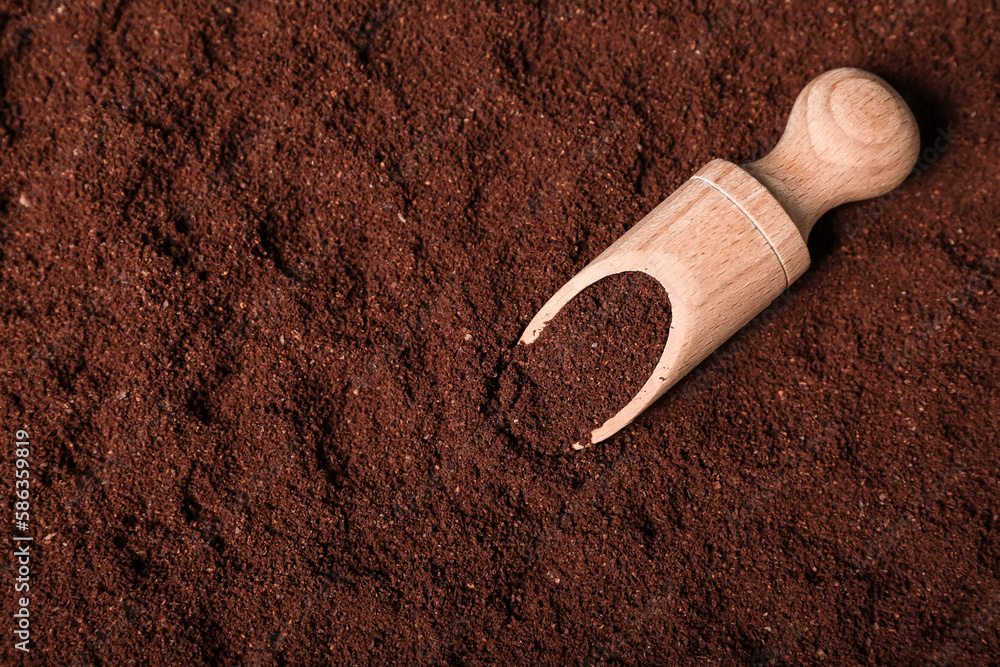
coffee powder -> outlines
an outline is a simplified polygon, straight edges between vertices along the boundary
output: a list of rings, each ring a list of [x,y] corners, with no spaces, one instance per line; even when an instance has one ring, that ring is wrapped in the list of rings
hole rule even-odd
[[[670,305],[664,289],[654,278],[640,272],[627,272],[609,276],[588,287],[567,304],[547,325],[535,343],[517,346],[499,379],[500,424],[517,445],[554,453],[568,453],[591,445],[591,433],[625,406],[649,378],[664,349],[670,326]]]
[[[32,441],[32,664],[773,664],[985,664],[1000,655],[1000,299],[997,288],[999,14],[982,2],[679,3],[656,8],[634,3],[172,2],[137,0],[128,3],[8,2],[0,10],[0,413],[5,430],[3,494],[12,503],[13,433],[26,428]],[[498,383],[525,324],[551,294],[712,157],[745,163],[774,146],[801,86],[826,69],[849,65],[871,69],[900,90],[925,133],[918,170],[890,196],[837,209],[819,221],[810,241],[813,266],[785,295],[616,437],[563,457],[511,440]],[[0,609],[10,624],[18,600],[7,585]],[[9,624],[2,662],[16,660]]]

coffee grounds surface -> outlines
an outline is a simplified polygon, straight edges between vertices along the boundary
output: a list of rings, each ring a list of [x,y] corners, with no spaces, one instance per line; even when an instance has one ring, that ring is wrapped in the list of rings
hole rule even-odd
[[[1000,69],[997,11],[981,2],[708,3],[662,8],[626,4],[135,2],[7,3],[0,10],[0,368],[5,470],[12,471],[14,430],[28,429],[32,444],[32,654],[1,647],[4,664],[701,664],[985,664],[1000,656],[1000,326],[997,145]],[[915,175],[888,197],[838,208],[818,222],[810,242],[813,266],[787,293],[620,434],[581,452],[557,455],[518,445],[498,417],[498,380],[526,323],[554,291],[713,157],[746,163],[776,144],[796,94],[810,78],[838,65],[869,68],[898,88],[922,125],[922,155]],[[16,606],[9,559],[0,610],[9,623]],[[3,496],[12,504],[12,475],[4,473]]]
[[[667,294],[655,279],[641,272],[624,272],[607,277],[586,288],[559,311],[531,345],[517,345],[499,379],[500,427],[511,435],[514,445],[541,452],[566,453],[586,448],[591,445],[591,432],[620,411],[642,387],[651,375],[664,350],[670,327],[670,306]]]

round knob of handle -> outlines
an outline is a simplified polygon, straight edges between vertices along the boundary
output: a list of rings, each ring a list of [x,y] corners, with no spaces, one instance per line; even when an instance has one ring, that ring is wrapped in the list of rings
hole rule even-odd
[[[911,111],[897,92],[883,80],[870,72],[853,68],[841,68],[826,72],[808,83],[796,99],[784,133],[775,148],[764,158],[743,166],[775,196],[806,238],[817,219],[828,210],[843,203],[876,197],[894,189],[910,174],[917,160],[920,144],[919,129]]]

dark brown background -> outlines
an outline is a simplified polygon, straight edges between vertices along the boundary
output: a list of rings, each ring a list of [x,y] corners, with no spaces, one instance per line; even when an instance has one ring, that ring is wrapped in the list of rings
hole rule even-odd
[[[13,432],[27,427],[34,443],[34,664],[369,663],[984,664],[1000,656],[1000,525],[997,348],[1000,338],[997,135],[999,64],[996,3],[966,1],[605,4],[150,2],[6,2],[0,5],[0,301],[4,488],[11,488]],[[796,93],[813,75],[843,64],[870,68],[899,88],[922,124],[926,169],[883,200],[841,208],[820,221],[811,243],[814,267],[777,303],[618,437],[577,455],[547,456],[516,445],[486,415],[506,353],[536,309],[558,286],[712,157],[746,161],[775,144]],[[12,614],[11,568],[4,564],[3,617]]]

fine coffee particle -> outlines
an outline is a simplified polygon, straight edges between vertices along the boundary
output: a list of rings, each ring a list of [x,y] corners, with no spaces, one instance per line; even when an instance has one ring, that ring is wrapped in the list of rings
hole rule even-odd
[[[624,407],[649,378],[663,351],[670,328],[670,304],[663,286],[649,275],[639,272],[624,272],[607,277],[586,288],[559,311],[531,345],[517,345],[500,380],[500,402],[506,426],[519,445],[550,453],[565,453],[591,444],[591,432]]]

